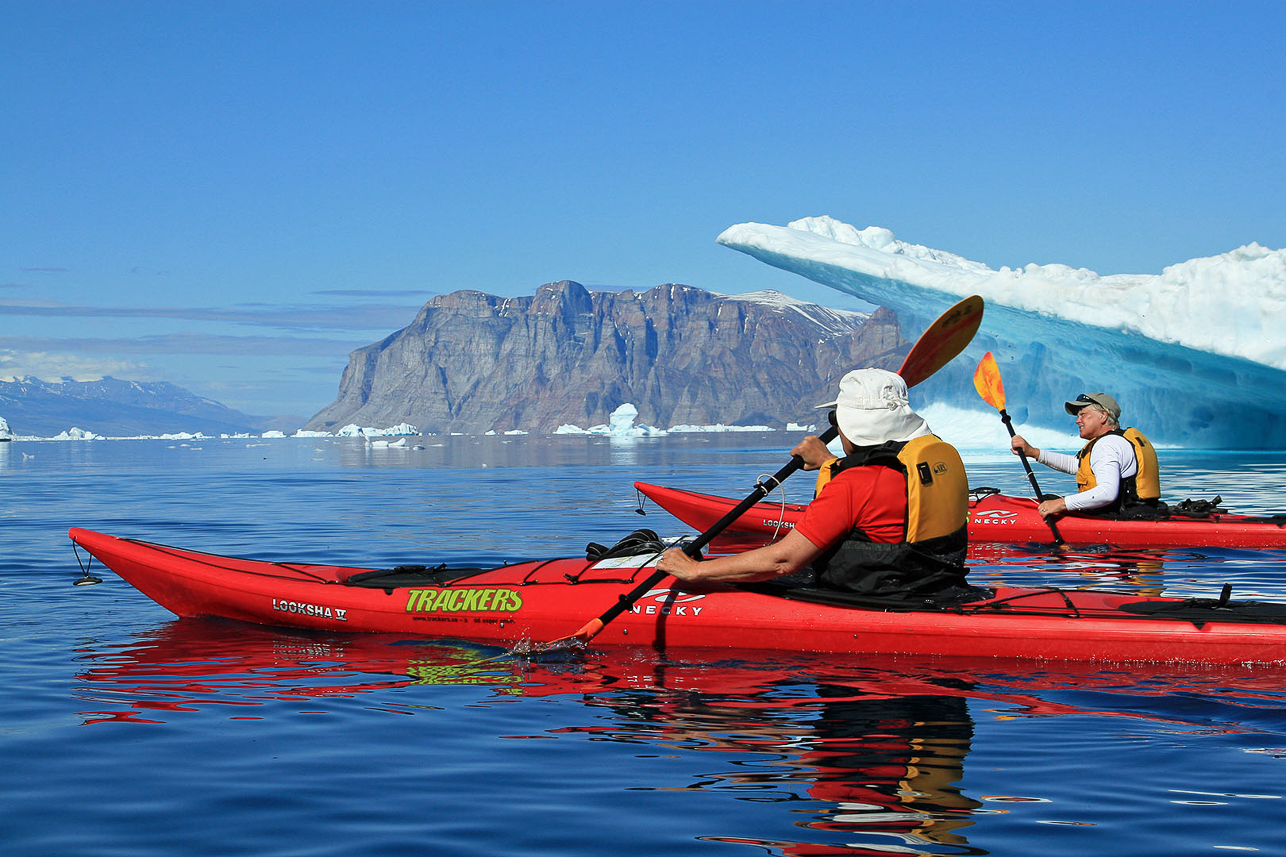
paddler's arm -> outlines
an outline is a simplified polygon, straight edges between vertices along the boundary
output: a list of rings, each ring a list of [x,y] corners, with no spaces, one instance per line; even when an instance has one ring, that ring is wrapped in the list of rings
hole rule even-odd
[[[1078,512],[1096,509],[1114,503],[1118,496],[1123,472],[1125,468],[1126,457],[1133,454],[1132,450],[1125,445],[1129,442],[1118,443],[1110,436],[1095,444],[1090,455],[1090,467],[1097,486],[1086,491],[1071,495],[1064,499],[1066,511]]]
[[[827,446],[819,437],[810,435],[805,437],[796,447],[791,450],[791,454],[799,456],[803,461],[803,470],[808,471],[819,470],[814,487],[814,496],[817,496],[834,475],[834,465],[840,461],[839,457],[834,455]]]
[[[1024,437],[1020,435],[1014,435],[1011,439],[1011,448],[1015,455],[1022,455],[1031,459],[1038,459],[1041,451],[1026,441]]]
[[[798,455],[803,461],[803,469],[807,471],[818,470],[822,465],[839,459],[829,449],[825,443],[817,436],[809,435],[804,438],[797,446],[790,451],[791,456]]]
[[[1011,448],[1015,455],[1023,455],[1049,467],[1068,473],[1075,472],[1076,457],[1045,451],[1033,446],[1020,435],[1015,435],[1011,441]],[[1069,510],[1064,498],[1056,497],[1038,502],[1038,510],[1042,517],[1048,518],[1064,514]]]
[[[1038,509],[1040,514],[1045,518],[1065,514],[1068,510],[1067,504],[1065,498],[1060,497],[1056,497],[1051,499],[1040,502]]]
[[[792,529],[781,540],[763,547],[737,554],[704,561],[696,561],[677,547],[663,553],[656,568],[686,582],[747,582],[768,580],[803,569],[821,552],[820,548]]]
[[[1076,456],[1044,450],[1033,446],[1020,435],[1015,435],[1011,441],[1011,449],[1015,455],[1023,455],[1053,469],[1066,473],[1075,473],[1079,464]]]

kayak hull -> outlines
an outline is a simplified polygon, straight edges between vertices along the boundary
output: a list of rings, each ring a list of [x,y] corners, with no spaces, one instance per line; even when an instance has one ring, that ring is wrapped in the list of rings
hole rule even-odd
[[[595,637],[593,645],[712,648],[1083,661],[1243,664],[1286,663],[1286,624],[1196,621],[1131,614],[1122,607],[1162,599],[1073,590],[996,590],[995,598],[953,611],[889,611],[805,600],[729,586],[684,587],[668,576]],[[508,647],[563,638],[608,608],[654,570],[648,557],[609,560],[559,559],[480,570],[444,584],[353,585],[368,569],[230,558],[74,529],[69,534],[73,542],[157,603],[181,617],[219,617],[258,624],[343,633],[374,633],[473,640]]]
[[[1173,517],[1154,521],[1142,520],[1127,521],[1072,515],[1061,516],[1056,522],[1061,538],[1069,545],[1113,545],[1123,547],[1181,547],[1286,548],[1286,519],[1252,517],[1219,513],[1206,518]],[[971,501],[968,528],[970,542],[1030,543],[1053,542],[1051,530],[1039,514],[1035,500],[999,494]],[[705,531],[738,503],[728,498],[635,481],[636,489],[674,517],[699,531]],[[807,505],[761,501],[730,525],[725,532],[776,538],[798,523]]]

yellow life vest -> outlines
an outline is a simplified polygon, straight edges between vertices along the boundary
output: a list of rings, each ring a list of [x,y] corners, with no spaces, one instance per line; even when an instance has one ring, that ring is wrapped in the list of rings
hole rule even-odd
[[[1158,459],[1153,445],[1136,429],[1132,427],[1123,431],[1118,429],[1109,433],[1122,436],[1130,442],[1135,455],[1137,471],[1136,476],[1123,478],[1117,502],[1114,506],[1127,505],[1133,502],[1158,500],[1161,496]],[[1083,492],[1098,486],[1090,466],[1090,452],[1098,438],[1088,443],[1077,455],[1079,462],[1076,478],[1079,491]]]
[[[860,463],[892,466],[906,474],[907,495],[906,542],[917,542],[952,534],[967,524],[968,512],[968,483],[963,464],[956,449],[935,435],[930,434],[908,441],[894,456],[864,456]],[[820,467],[814,495],[819,493],[838,471],[857,462],[835,457]]]
[[[850,467],[876,465],[888,466],[904,474],[907,502],[903,540],[893,543],[872,543],[862,531],[855,529],[838,543],[829,547],[812,563],[821,584],[875,598],[900,600],[915,599],[952,604],[979,596],[967,582],[967,568],[964,563],[967,549],[968,485],[962,461],[953,446],[930,434],[902,444],[893,443],[873,448],[865,448],[848,457],[825,463],[818,484],[825,485],[835,473]]]

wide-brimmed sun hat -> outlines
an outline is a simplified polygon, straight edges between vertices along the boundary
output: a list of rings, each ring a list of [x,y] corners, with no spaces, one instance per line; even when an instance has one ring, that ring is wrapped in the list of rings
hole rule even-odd
[[[836,400],[816,406],[820,408],[835,408],[838,427],[849,441],[858,446],[874,446],[890,441],[906,441],[932,433],[927,422],[910,408],[906,383],[900,376],[887,370],[868,368],[850,371],[840,380],[839,391]]]

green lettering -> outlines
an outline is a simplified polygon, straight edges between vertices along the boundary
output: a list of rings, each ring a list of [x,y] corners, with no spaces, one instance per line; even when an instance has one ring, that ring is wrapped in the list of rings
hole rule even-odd
[[[509,589],[447,589],[414,589],[409,591],[405,608],[407,612],[514,612],[522,608],[522,599],[516,591]]]

